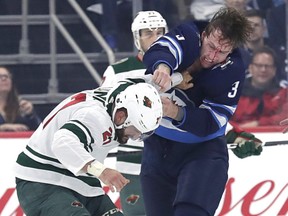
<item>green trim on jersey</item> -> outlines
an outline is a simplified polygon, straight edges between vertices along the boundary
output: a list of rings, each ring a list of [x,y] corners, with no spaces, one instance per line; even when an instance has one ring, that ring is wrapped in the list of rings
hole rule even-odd
[[[130,71],[132,70],[145,69],[145,65],[136,57],[130,57],[125,59],[124,59],[117,62],[115,64],[111,65],[113,67],[115,74]]]
[[[105,105],[107,94],[109,90],[109,89],[98,88],[93,91],[94,96],[93,94],[93,99],[98,101],[102,103],[104,107]]]
[[[101,187],[100,181],[96,178],[94,177],[76,176],[72,173],[69,170],[56,167],[50,164],[43,164],[34,160],[26,155],[23,151],[18,157],[17,159],[17,163],[23,166],[30,168],[55,172],[60,174],[78,179],[93,187]]]
[[[142,155],[142,151],[139,151],[139,154],[138,152],[134,154],[128,155],[118,155],[117,158],[118,163],[119,161],[132,163],[141,164]],[[120,153],[125,153],[122,151],[117,151]]]
[[[128,149],[126,150],[131,149],[135,151],[139,150],[139,152],[135,152],[135,154],[130,154],[125,155],[124,153],[126,152],[129,153],[129,151],[122,150],[122,149],[117,151],[120,153],[120,155],[117,156],[117,161],[122,161],[132,163],[136,163],[141,164],[142,154],[143,147],[139,146],[135,146],[127,144],[122,144],[118,146],[121,147]],[[122,156],[121,154],[122,152],[123,154]]]
[[[86,131],[89,135],[91,142],[89,143],[94,143],[94,139],[89,129],[83,124],[79,121],[77,120],[71,120],[72,122],[76,122],[81,125],[86,129]]]
[[[94,139],[91,134],[88,128],[83,124],[80,121],[76,120],[72,120],[62,126],[61,129],[66,129],[70,131],[76,135],[79,138],[80,142],[84,144],[84,148],[88,153],[90,149],[90,153],[93,150],[91,146],[92,143],[94,143]],[[86,131],[86,133],[77,125],[78,124],[80,124],[85,130]],[[87,132],[88,135],[89,135],[91,141],[89,142],[88,143],[88,138],[86,134]]]
[[[60,164],[62,163],[58,162],[60,161],[54,158],[43,155],[35,151],[30,147],[27,145],[26,148],[29,152],[38,157],[49,161],[55,162]]]

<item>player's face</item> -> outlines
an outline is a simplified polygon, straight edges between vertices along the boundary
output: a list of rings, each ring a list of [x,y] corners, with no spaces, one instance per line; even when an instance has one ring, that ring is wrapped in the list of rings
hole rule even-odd
[[[222,37],[222,32],[219,30],[214,30],[216,31],[212,32],[208,35],[204,31],[201,36],[202,42],[200,57],[200,62],[203,68],[209,68],[215,66],[215,65],[224,61],[232,50],[232,46],[229,42],[228,40],[223,40]]]
[[[146,52],[151,45],[160,37],[164,35],[164,28],[159,28],[155,29],[141,29],[140,34],[140,44],[144,52]]]
[[[126,127],[122,129],[116,129],[116,133],[118,138],[118,142],[121,144],[123,144],[127,143],[128,139],[137,140],[139,140],[141,136],[142,135],[140,131],[133,126],[129,126],[127,127]]]

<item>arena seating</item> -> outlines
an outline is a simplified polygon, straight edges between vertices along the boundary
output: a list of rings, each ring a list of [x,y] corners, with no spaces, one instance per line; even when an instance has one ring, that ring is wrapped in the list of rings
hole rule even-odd
[[[31,0],[27,1],[10,0],[0,0],[0,22],[1,32],[6,32],[0,34],[0,65],[8,66],[12,70],[14,78],[20,94],[24,97],[28,97],[35,105],[36,109],[42,118],[63,98],[57,96],[57,94],[70,94],[85,89],[96,88],[98,84],[83,64],[83,63],[59,31],[56,30],[57,74],[57,82],[51,82],[50,48],[49,21],[50,23],[49,10],[49,0]],[[85,54],[87,54],[88,58],[100,76],[109,64],[108,59],[102,48],[75,11],[66,0],[55,0],[56,13],[59,19]],[[119,17],[119,27],[126,30],[119,33],[120,41],[119,53],[115,53],[116,59],[117,60],[132,54],[133,50],[133,40],[130,32],[129,27],[120,25],[130,25],[131,21],[127,20],[124,24]],[[87,0],[76,1],[86,13],[97,29],[101,30],[100,22],[101,20],[101,15],[87,11],[86,9],[92,2]],[[25,40],[25,28],[23,31],[23,20],[25,16],[23,8],[27,8],[27,21],[28,25],[27,34],[27,40]],[[50,92],[56,93],[56,97],[49,100],[44,95],[42,99],[36,96],[48,94]],[[132,7],[125,8],[131,15],[132,20]],[[27,5],[22,4],[27,2]]]

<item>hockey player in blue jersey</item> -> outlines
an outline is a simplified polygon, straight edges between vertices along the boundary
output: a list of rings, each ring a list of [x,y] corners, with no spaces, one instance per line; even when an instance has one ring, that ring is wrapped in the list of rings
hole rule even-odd
[[[247,40],[252,29],[248,20],[236,10],[231,8],[222,8],[212,19],[201,34],[193,23],[182,24],[171,31],[156,41],[145,54],[143,61],[147,68],[147,73],[152,73],[154,82],[160,86],[163,92],[170,88],[171,82],[171,74],[175,71],[185,71],[192,74],[194,87],[186,90],[172,89],[165,93],[166,97],[162,100],[164,111],[167,116],[152,136],[145,140],[141,171],[141,182],[147,216],[214,215],[222,196],[228,176],[228,154],[225,136],[225,131],[228,121],[235,111],[240,95],[245,75],[243,63],[237,47]]]

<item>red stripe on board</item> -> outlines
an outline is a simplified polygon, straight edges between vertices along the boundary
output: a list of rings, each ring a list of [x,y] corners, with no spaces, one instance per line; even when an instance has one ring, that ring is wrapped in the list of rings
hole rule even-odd
[[[270,132],[281,132],[283,131],[285,127],[283,126],[263,126],[259,127],[245,128],[245,131],[253,133],[258,133],[265,132],[269,133]],[[0,138],[30,138],[34,131],[26,131],[24,132],[0,132]]]
[[[30,138],[34,131],[26,131],[24,132],[0,132],[0,138]]]
[[[270,133],[268,132],[281,132],[283,131],[285,127],[283,126],[261,126],[257,127],[245,128],[244,130],[251,133],[263,133],[261,132],[265,133],[264,132]]]

